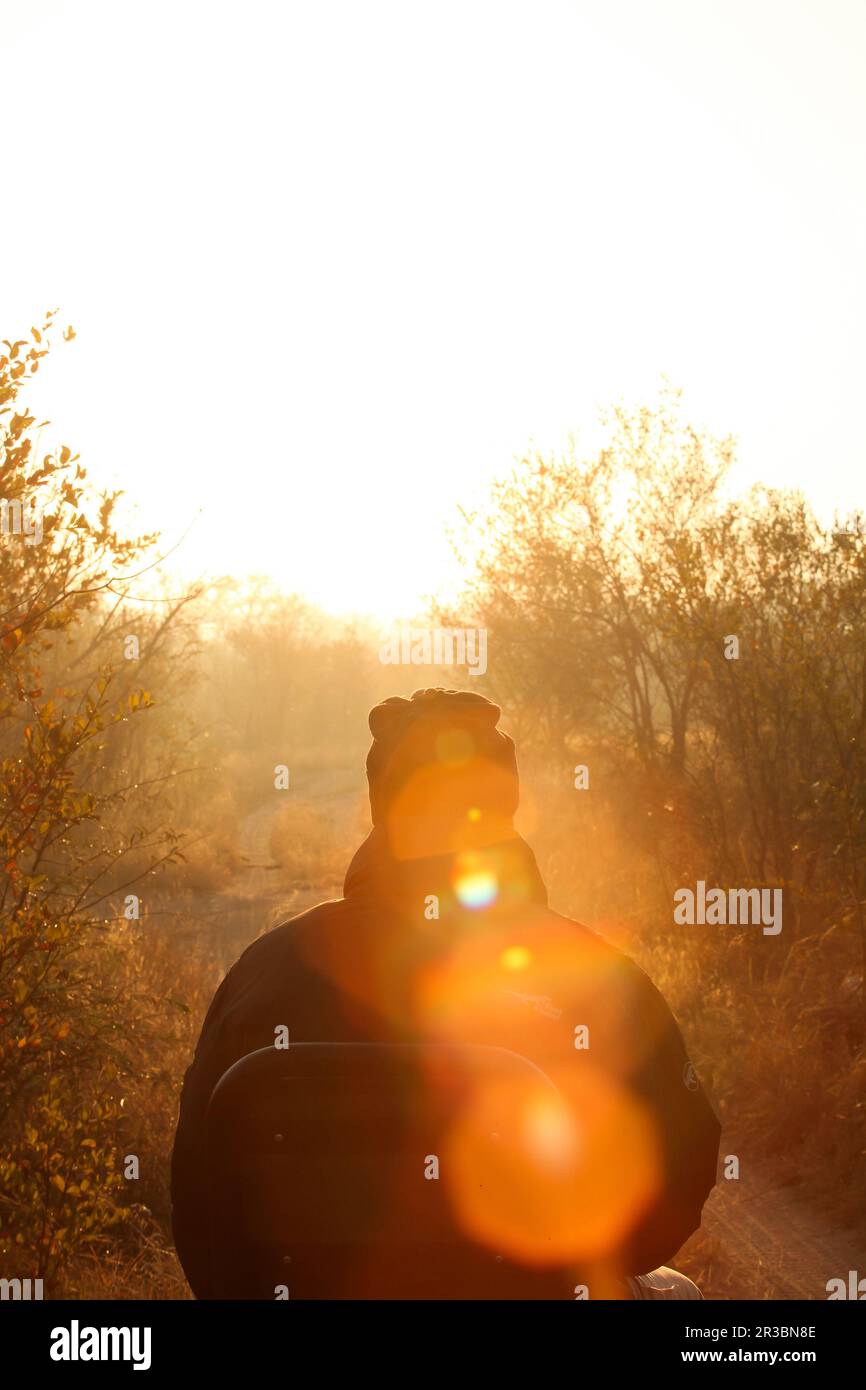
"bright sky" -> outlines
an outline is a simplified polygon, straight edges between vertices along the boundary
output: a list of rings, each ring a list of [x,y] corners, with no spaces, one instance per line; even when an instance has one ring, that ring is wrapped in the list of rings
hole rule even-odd
[[[201,515],[174,562],[190,574],[258,571],[332,609],[401,617],[452,573],[442,526],[533,438],[546,446],[591,423],[604,402],[654,395],[662,372],[683,388],[695,420],[740,437],[743,479],[802,486],[824,512],[866,502],[866,414],[862,407],[866,305],[866,4],[861,0],[471,0],[262,3],[0,0],[4,114],[1,336],[19,335],[55,304],[79,335],[47,364],[37,404],[56,424],[50,440],[74,444],[98,479],[120,483],[140,505],[140,520],[173,542]]]

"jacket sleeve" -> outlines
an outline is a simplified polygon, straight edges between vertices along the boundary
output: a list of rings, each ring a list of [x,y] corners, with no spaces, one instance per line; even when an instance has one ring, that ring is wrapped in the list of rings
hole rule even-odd
[[[218,1080],[239,1057],[230,1037],[228,1010],[233,994],[235,967],[223,980],[208,1010],[192,1063],[186,1072],[181,1093],[179,1114],[171,1165],[172,1228],[177,1253],[189,1283],[197,1299],[209,1298],[210,1246],[204,1140],[204,1120],[211,1094]]]
[[[703,1204],[715,1184],[721,1127],[687,1055],[681,1033],[666,1002],[642,970],[633,967],[638,973],[638,1006],[633,1012],[636,1054],[640,1059],[631,1080],[635,1092],[647,1105],[654,1119],[662,1151],[663,1179],[659,1193],[633,1233],[625,1253],[629,1274],[643,1274],[671,1261],[679,1249],[700,1225]]]

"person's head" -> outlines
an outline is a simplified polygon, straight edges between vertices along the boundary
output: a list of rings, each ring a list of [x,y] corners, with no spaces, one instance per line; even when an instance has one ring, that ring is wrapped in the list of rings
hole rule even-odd
[[[518,806],[519,786],[515,749],[512,740],[496,728],[502,710],[481,695],[438,688],[414,691],[410,699],[391,697],[373,708],[368,718],[373,740],[366,762],[373,824],[385,831],[392,853],[401,860],[466,851],[501,842],[514,837],[513,817]]]

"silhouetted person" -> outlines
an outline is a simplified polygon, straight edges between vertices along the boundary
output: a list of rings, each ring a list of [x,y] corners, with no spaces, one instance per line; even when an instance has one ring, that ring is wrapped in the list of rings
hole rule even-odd
[[[545,1072],[557,1090],[536,1094],[517,1082],[509,1106],[515,1155],[501,1160],[485,1117],[502,1098],[479,1090],[475,1105],[457,1119],[448,1160],[458,1195],[458,1218],[470,1237],[534,1268],[555,1262],[592,1284],[590,1296],[617,1296],[618,1281],[663,1267],[699,1225],[702,1206],[715,1181],[720,1128],[689,1063],[679,1030],[663,998],[640,968],[591,930],[551,911],[534,855],[512,826],[520,795],[514,745],[497,727],[500,708],[475,693],[427,690],[376,705],[369,718],[373,741],[367,760],[373,829],[351,861],[342,899],[320,904],[254,941],[229,972],[212,1002],[184,1085],[172,1166],[173,1227],[178,1254],[196,1296],[213,1296],[215,1274],[209,1256],[204,1118],[212,1091],[227,1069],[249,1052],[274,1046],[276,1028],[288,1027],[291,1043],[459,1043],[509,1049]],[[474,1181],[486,1161],[498,1175],[489,1182]],[[543,1230],[551,1251],[537,1245],[536,1229]]]

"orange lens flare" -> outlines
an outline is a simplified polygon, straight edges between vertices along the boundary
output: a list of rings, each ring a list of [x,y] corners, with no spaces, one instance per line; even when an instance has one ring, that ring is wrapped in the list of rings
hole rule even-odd
[[[518,922],[491,925],[479,918],[478,930],[461,935],[446,955],[420,970],[413,1001],[414,1024],[428,1035],[455,1042],[503,1040],[515,1051],[534,1058],[543,1068],[560,1065],[564,1055],[559,1035],[539,1026],[539,1013],[553,1020],[561,1016],[564,1002],[569,1001],[570,1033],[575,1023],[592,1023],[591,1037],[605,1057],[607,1069],[624,1084],[643,1067],[657,1047],[666,1025],[663,1008],[647,1017],[642,1035],[636,1037],[631,1017],[632,993],[618,981],[619,967],[607,945],[591,934],[581,937],[567,924],[552,924],[542,914],[521,911]],[[597,1000],[604,998],[606,1006],[600,1015],[597,1010]]]
[[[535,1078],[498,1080],[479,1089],[451,1133],[445,1153],[450,1191],[459,1223],[473,1239],[529,1265],[545,1266],[574,1261],[602,1261],[613,1254],[630,1233],[660,1188],[662,1180],[660,1146],[651,1116],[633,1095],[582,1061],[556,1077],[558,1090]]]
[[[477,910],[491,905],[496,899],[498,892],[498,884],[495,875],[488,870],[479,869],[461,873],[455,880],[455,892],[459,902],[464,907]]]
[[[532,963],[532,953],[525,947],[516,945],[505,948],[500,957],[500,963],[503,969],[510,971],[517,971],[525,969]]]

